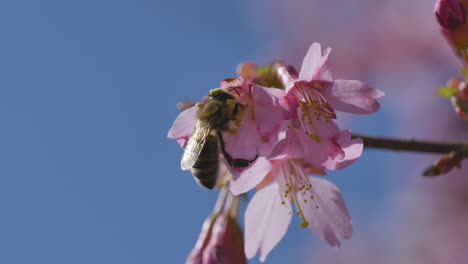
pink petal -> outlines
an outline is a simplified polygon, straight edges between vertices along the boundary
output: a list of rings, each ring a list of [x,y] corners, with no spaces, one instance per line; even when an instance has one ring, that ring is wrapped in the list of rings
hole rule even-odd
[[[322,93],[326,98],[331,107],[336,110],[357,114],[369,114],[378,111],[380,106],[376,99],[381,97],[385,94],[381,91],[373,88],[359,81],[353,80],[335,80],[331,86],[325,87],[322,91]]]
[[[247,120],[242,121],[240,128],[233,134],[229,132],[223,132],[223,138],[225,146],[225,150],[229,153],[232,158],[237,159],[244,159],[251,160],[255,158],[257,154],[257,147],[260,143],[260,137],[257,131],[256,122],[253,120]]]
[[[346,167],[347,167],[353,163],[361,156],[363,149],[363,142],[361,138],[357,138],[351,139],[351,131],[349,130],[344,130],[346,131],[342,131],[340,136],[337,140],[337,142],[341,147],[345,153],[345,157],[338,163],[337,169],[342,169]]]
[[[307,164],[319,169],[323,169],[334,170],[337,168],[339,162],[344,158],[345,154],[338,143],[333,139],[322,139],[320,143],[315,142],[317,141],[312,140],[306,135],[299,134],[302,143],[304,147],[304,159]]]
[[[282,201],[280,196],[279,189],[277,184],[272,184],[264,188],[263,188],[256,193],[248,204],[245,214],[245,251],[247,258],[251,258],[255,256],[256,252],[259,251],[259,255],[260,261],[264,262],[269,253],[279,242],[285,234],[292,218],[291,211],[291,206],[288,201],[284,204],[281,204]]]
[[[335,247],[339,247],[340,243],[339,239],[343,238],[347,239],[351,238],[352,232],[352,222],[343,199],[338,188],[332,183],[323,179],[309,176],[308,179],[313,188],[311,188],[314,199],[310,199],[310,194],[306,193],[305,197],[301,191],[297,194],[301,196],[298,201],[309,224],[310,229],[318,235],[323,240]],[[307,203],[303,201],[307,199]]]
[[[173,139],[178,139],[180,145],[184,148],[186,144],[188,139],[192,133],[194,128],[197,121],[197,112],[199,108],[197,106],[193,106],[181,112],[176,119],[173,124],[167,135],[168,138]]]
[[[267,158],[271,160],[276,160],[286,158],[303,158],[304,154],[303,146],[295,129],[288,129],[286,133],[286,137],[277,143],[271,153]]]
[[[291,74],[285,66],[279,66],[276,70],[278,77],[283,85],[285,89],[286,93],[287,92],[291,89],[294,84],[294,80],[298,78],[292,78]]]
[[[319,169],[327,169],[332,170],[336,169],[338,162],[344,158],[345,154],[338,143],[336,141],[340,134],[338,126],[333,122],[329,120],[328,122],[322,119],[318,120],[314,120],[312,125],[316,128],[315,131],[320,140],[318,143],[315,139],[305,133],[308,122],[301,122],[302,130],[297,131],[304,151],[304,160],[310,165]],[[300,117],[302,112],[298,111]],[[310,128],[308,130],[312,131]]]
[[[234,195],[238,195],[249,191],[259,184],[268,173],[271,169],[271,165],[269,161],[262,157],[258,157],[256,161],[249,167],[245,169],[239,171],[228,166],[228,170],[229,169],[234,178],[229,181],[229,189]]]
[[[313,43],[310,47],[303,61],[299,75],[299,80],[311,81],[313,80],[332,81],[332,77],[327,65],[328,56],[331,50],[332,49],[328,48],[324,51],[324,55],[322,57],[321,51],[321,47],[319,43]]]
[[[252,91],[254,102],[255,115],[255,119],[257,122],[260,133],[266,133],[272,129],[276,126],[280,125],[281,121],[287,119],[291,115],[292,115],[297,105],[296,101],[288,101],[284,98],[287,94],[286,92],[280,89],[272,88],[268,88],[256,85],[253,85]]]
[[[250,87],[249,83],[245,78],[241,77],[236,77],[238,78],[230,78],[221,80],[220,87],[224,89],[234,88],[238,90],[238,91],[242,91],[245,94],[250,94]]]
[[[280,139],[284,138],[285,133],[284,130],[285,130],[284,125],[279,125],[281,126],[276,126],[266,133],[261,133],[260,144],[258,147],[258,154],[261,156],[268,156],[279,141]],[[283,123],[287,123],[284,120]]]

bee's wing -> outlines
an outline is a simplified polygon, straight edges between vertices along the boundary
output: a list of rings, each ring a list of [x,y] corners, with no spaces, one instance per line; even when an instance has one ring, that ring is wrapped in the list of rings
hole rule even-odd
[[[205,122],[197,121],[194,131],[189,139],[184,152],[181,162],[181,166],[182,170],[190,170],[195,163],[199,156],[205,144],[207,136],[209,135],[212,129],[212,124],[207,123]]]

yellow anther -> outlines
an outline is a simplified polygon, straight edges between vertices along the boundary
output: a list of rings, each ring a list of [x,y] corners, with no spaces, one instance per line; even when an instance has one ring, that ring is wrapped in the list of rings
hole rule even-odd
[[[318,143],[322,142],[321,141],[319,136],[315,135],[310,135],[311,138]]]
[[[307,228],[309,224],[309,222],[307,222],[304,218],[303,220],[300,224],[301,227],[303,228]]]

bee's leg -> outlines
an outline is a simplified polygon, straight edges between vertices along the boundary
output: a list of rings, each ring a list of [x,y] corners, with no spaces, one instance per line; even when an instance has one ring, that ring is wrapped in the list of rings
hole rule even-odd
[[[232,114],[234,117],[235,119],[235,115],[238,113],[239,109],[239,103],[236,103],[233,110]]]
[[[225,149],[224,141],[222,135],[223,134],[219,131],[217,131],[217,134],[220,142],[221,148],[221,150],[225,159],[227,160],[231,167],[238,167],[240,168],[247,167],[253,162],[257,159],[258,155],[253,159],[252,160],[240,159],[233,159],[230,155]]]
[[[240,95],[239,91],[235,88],[231,88],[227,90],[230,92],[234,90],[237,94],[239,97]]]

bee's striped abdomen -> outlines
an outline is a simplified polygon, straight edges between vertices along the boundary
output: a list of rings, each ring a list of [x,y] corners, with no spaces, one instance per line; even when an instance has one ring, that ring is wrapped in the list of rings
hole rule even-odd
[[[218,144],[218,140],[217,136],[213,135],[208,135],[205,144],[202,149],[199,156],[196,161],[191,170],[193,175],[196,179],[199,184],[209,189],[213,189],[216,183],[217,176],[219,164]]]

